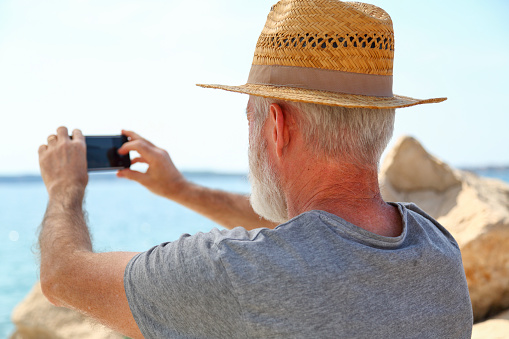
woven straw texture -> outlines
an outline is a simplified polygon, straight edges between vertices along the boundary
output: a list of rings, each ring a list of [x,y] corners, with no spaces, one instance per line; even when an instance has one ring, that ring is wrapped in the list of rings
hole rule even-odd
[[[282,0],[272,7],[256,46],[252,64],[258,66],[291,66],[297,73],[301,68],[344,72],[351,74],[392,77],[394,53],[394,36],[391,17],[382,9],[373,5],[356,2],[343,2],[336,0]],[[284,84],[259,82],[236,86],[198,84],[198,86],[285,100],[314,103],[335,106],[377,108],[402,108],[420,104],[441,102],[447,98],[424,99],[424,100],[401,96],[373,96],[341,93]]]
[[[385,75],[392,75],[393,69],[394,47],[394,36],[391,19],[385,11],[375,6],[359,3],[344,3],[334,0],[319,0],[315,1],[293,0],[283,0],[274,6],[269,14],[265,25],[256,45],[253,62],[254,65],[276,65],[309,67],[357,73]]]
[[[211,88],[252,95],[290,101],[312,103],[321,104],[331,106],[339,106],[353,108],[370,108],[374,109],[391,108],[401,108],[430,103],[438,103],[446,100],[446,98],[418,99],[396,95],[392,97],[385,98],[364,96],[321,91],[303,90],[298,88],[284,87],[279,87],[248,84],[239,86],[230,86],[214,84],[198,84],[198,86],[205,88]]]

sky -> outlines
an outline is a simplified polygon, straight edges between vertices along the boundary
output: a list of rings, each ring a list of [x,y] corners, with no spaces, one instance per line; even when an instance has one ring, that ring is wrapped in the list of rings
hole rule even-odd
[[[245,115],[246,95],[196,87],[197,83],[240,85],[246,83],[256,42],[274,0],[44,0],[0,0],[0,175],[38,174],[37,148],[61,125],[81,129],[85,135],[119,134],[121,129],[132,129],[169,152],[177,166],[183,170],[227,172],[247,172],[248,127]],[[394,93],[418,98],[449,97],[446,102],[397,110],[395,130],[389,149],[402,135],[411,135],[418,139],[428,151],[453,166],[509,165],[509,109],[507,105],[509,69],[509,22],[506,17],[509,7],[508,0],[435,0],[421,1],[371,0],[373,4],[385,9],[392,17],[395,33]]]

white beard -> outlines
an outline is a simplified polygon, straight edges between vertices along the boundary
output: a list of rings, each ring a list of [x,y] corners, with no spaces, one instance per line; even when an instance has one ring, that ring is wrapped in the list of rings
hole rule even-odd
[[[281,187],[281,183],[272,167],[270,165],[267,153],[267,142],[261,137],[257,137],[258,140],[250,140],[249,155],[249,168],[250,166],[249,179],[252,190],[250,197],[250,202],[255,212],[262,217],[273,222],[282,223],[288,221],[288,212],[286,199]]]

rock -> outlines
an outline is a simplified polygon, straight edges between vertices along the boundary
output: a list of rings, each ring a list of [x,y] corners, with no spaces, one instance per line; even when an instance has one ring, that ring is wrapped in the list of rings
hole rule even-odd
[[[77,312],[72,310],[53,306],[43,295],[39,284],[37,282],[25,299],[15,308],[12,314],[12,321],[16,326],[16,330],[10,339],[67,339],[71,338],[104,339],[119,339],[125,337],[99,324]]]
[[[500,180],[483,178],[471,173],[454,169],[426,152],[416,139],[409,137],[402,137],[388,154],[382,165],[379,178],[383,197],[387,201],[401,201],[414,202],[449,230],[459,244],[462,254],[463,262],[472,303],[475,321],[480,321],[509,307],[509,185]]]
[[[491,319],[474,325],[472,333],[472,339],[484,339],[488,338],[493,339],[509,339],[509,311],[505,311],[505,312]]]
[[[438,159],[431,156],[426,151],[414,138],[407,138],[400,139],[398,144],[389,152],[383,165],[381,172],[385,174],[387,180],[399,191],[407,191],[430,190],[438,192],[442,192],[453,186],[461,184],[449,166]]]

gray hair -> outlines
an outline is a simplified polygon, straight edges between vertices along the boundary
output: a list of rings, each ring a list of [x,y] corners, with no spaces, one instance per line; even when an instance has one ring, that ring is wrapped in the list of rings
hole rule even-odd
[[[251,96],[251,101],[253,106],[255,129],[261,129],[268,115],[270,104],[277,103],[295,117],[296,122],[304,137],[306,143],[317,156],[325,156],[331,158],[339,157],[362,167],[377,168],[382,154],[393,134],[395,115],[395,109],[348,108],[335,106],[329,106],[309,103],[293,102],[255,96]]]

